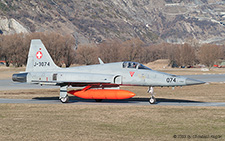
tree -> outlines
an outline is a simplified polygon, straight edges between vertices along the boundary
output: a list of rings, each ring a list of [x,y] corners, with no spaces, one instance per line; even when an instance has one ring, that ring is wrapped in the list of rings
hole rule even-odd
[[[64,50],[62,48],[64,40],[63,41],[63,36],[57,33],[48,33],[45,39],[43,39],[43,43],[45,44],[47,49],[54,60],[54,61],[58,66],[62,66],[63,62],[64,64],[63,59],[64,56],[63,55]]]
[[[96,52],[97,54],[97,49],[94,45],[88,44],[84,45],[79,45],[77,51],[76,49],[77,59],[77,63],[82,64],[88,65],[96,63],[97,59]]]
[[[121,41],[117,40],[110,40],[106,41],[102,43],[97,46],[98,48],[97,47],[98,52],[98,56],[105,62],[107,63],[112,62],[116,62],[120,61],[121,55],[120,50],[121,52],[121,43],[122,45]]]
[[[194,65],[196,58],[195,52],[193,48],[194,47],[192,47],[188,44],[184,43],[186,44],[180,46],[179,48],[180,52],[180,63],[182,66],[193,65]]]
[[[185,44],[181,45],[173,45],[173,47],[170,47],[171,51],[169,53],[169,58],[171,63],[175,63],[176,65],[181,66],[194,65],[196,60],[196,54],[194,48],[188,44]]]
[[[27,57],[30,45],[31,39],[41,39],[56,64],[60,66],[65,63],[68,68],[72,63],[73,63],[75,55],[74,44],[75,46],[75,40],[72,36],[68,35],[64,36],[60,34],[56,33],[33,33],[27,34],[19,33],[21,34],[5,35],[0,36],[0,51],[1,59],[4,59],[9,66],[10,63],[15,66],[20,67],[18,66],[26,65]]]
[[[66,35],[64,38],[65,41],[64,42],[63,48],[64,52],[64,62],[66,66],[67,67],[68,67],[73,63],[75,62],[75,39],[70,35]]]
[[[28,51],[28,50],[25,44],[24,39],[25,34],[21,33],[19,34],[8,35],[4,36],[4,37],[1,44],[2,45],[4,49],[4,53],[3,55],[5,60],[7,64],[12,63],[14,66],[19,67],[25,64],[27,59]]]
[[[123,58],[120,58],[124,61],[135,61],[140,62],[142,54],[141,55],[142,51],[142,47],[144,46],[144,42],[137,38],[133,38],[133,39],[126,41],[122,43],[121,53],[121,57]]]
[[[221,48],[220,46],[208,44],[205,44],[200,47],[199,56],[200,63],[204,64],[205,65],[210,68],[212,67],[217,60],[221,58],[222,53]]]

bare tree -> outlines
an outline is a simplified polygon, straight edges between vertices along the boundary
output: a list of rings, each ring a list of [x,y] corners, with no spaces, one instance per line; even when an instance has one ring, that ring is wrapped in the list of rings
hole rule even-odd
[[[221,48],[220,46],[208,44],[205,44],[201,46],[199,52],[199,58],[200,62],[210,68],[212,67],[217,60],[221,58],[222,53]]]
[[[4,36],[2,43],[1,43],[4,49],[4,57],[7,64],[12,63],[13,65],[18,67],[23,65],[25,63],[27,58],[25,57],[26,55],[27,57],[28,51],[24,43],[24,38],[25,34],[21,33],[20,34],[8,35]]]
[[[170,47],[169,55],[168,59],[169,58],[171,63],[174,63],[179,66],[183,66],[194,65],[196,61],[196,53],[193,47],[188,44],[183,44],[185,45],[172,45],[172,47]]]
[[[88,44],[86,45],[79,45],[77,51],[76,50],[77,56],[77,63],[82,64],[88,65],[93,64],[97,62],[97,58],[96,53],[97,55],[97,49],[94,45]]]
[[[196,58],[195,52],[193,48],[194,47],[192,47],[188,44],[183,44],[185,45],[181,45],[179,48],[180,52],[180,62],[182,66],[190,65],[194,65]]]
[[[73,63],[75,62],[75,39],[70,35],[66,35],[64,38],[65,41],[64,42],[63,48],[64,52],[64,62],[66,66],[67,67],[68,67]]]
[[[196,63],[196,60],[200,60],[201,63],[207,65],[205,66],[211,67],[217,59],[221,59],[225,58],[225,47],[221,46],[205,44],[200,47],[193,47],[188,44],[181,45],[177,45],[165,43],[157,44],[146,46],[140,39],[136,38],[129,40],[123,42],[119,40],[108,40],[98,45],[94,44],[79,45],[77,50],[74,50],[75,40],[72,36],[68,35],[63,36],[63,35],[56,33],[49,33],[38,33],[5,35],[0,35],[0,58],[5,60],[7,64],[11,63],[15,66],[19,66],[26,65],[27,56],[29,49],[31,39],[41,39],[52,57],[55,63],[60,66],[65,63],[66,67],[68,67],[73,63],[85,64],[87,65],[97,63],[97,57],[101,57],[104,62],[131,61],[135,61],[143,63],[147,63],[159,59],[170,59],[171,62],[176,62],[176,64],[181,66],[192,65]]]
[[[133,38],[133,39],[123,42],[122,46],[123,46],[121,50],[121,54],[122,60],[131,61],[140,61],[142,51],[142,47],[144,46],[143,40],[142,42],[141,40],[137,38]]]
[[[60,34],[56,33],[35,33],[25,34],[21,33],[19,34],[7,35],[3,35],[0,37],[0,41],[1,57],[5,60],[7,64],[11,63],[15,66],[19,66],[26,65],[27,55],[29,50],[31,39],[40,39],[42,40],[53,59],[56,64],[60,66],[64,63],[65,63],[67,67],[71,65],[72,62],[73,64],[75,54],[74,45],[74,39],[72,36],[68,35],[64,36]]]
[[[97,46],[98,48],[98,55],[103,61],[107,63],[111,62],[115,62],[120,61],[121,56],[120,52],[121,48],[121,43],[122,45],[121,41],[117,40],[108,40],[102,43]]]

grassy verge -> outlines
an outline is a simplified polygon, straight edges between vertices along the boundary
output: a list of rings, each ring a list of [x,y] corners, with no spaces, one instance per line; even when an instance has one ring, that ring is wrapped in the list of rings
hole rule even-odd
[[[11,67],[6,67],[0,66],[0,73],[1,71],[0,76],[0,80],[3,79],[11,79],[13,74],[16,73],[22,72],[26,70],[25,69],[24,67],[17,67],[19,68]]]
[[[225,138],[224,130],[225,116],[225,109],[222,107],[184,107],[162,106],[124,106],[78,105],[61,105],[19,104],[0,104],[1,113],[0,114],[0,136],[2,140],[174,140],[174,137],[178,138],[190,136],[194,139],[195,134],[200,136],[195,139],[199,141],[201,135],[207,136],[209,141],[214,139],[211,136],[219,135],[217,140],[224,140]]]
[[[195,75],[210,74],[225,74],[225,69],[223,68],[212,68],[211,70],[207,71],[202,71],[202,69],[200,68],[187,68],[183,69],[179,68],[180,69],[176,68],[172,69],[172,68],[170,69],[162,69],[157,71],[160,71],[172,74],[179,75]]]

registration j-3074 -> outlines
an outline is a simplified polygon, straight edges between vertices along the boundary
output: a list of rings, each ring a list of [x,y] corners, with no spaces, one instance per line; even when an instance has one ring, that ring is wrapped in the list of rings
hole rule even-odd
[[[38,66],[40,67],[43,66],[41,67],[50,66],[50,62],[35,62],[34,65],[34,67]]]

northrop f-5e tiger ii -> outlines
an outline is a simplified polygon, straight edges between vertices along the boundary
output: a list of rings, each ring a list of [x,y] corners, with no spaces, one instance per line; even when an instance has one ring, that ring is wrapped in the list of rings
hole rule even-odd
[[[203,84],[204,82],[180,76],[173,75],[153,70],[139,63],[130,61],[111,63],[104,63],[100,58],[99,60],[100,64],[83,66],[74,67],[68,68],[61,68],[56,65],[49,54],[44,45],[40,39],[32,39],[31,42],[27,63],[26,70],[27,71],[12,75],[12,80],[16,82],[23,82],[44,85],[54,85],[60,87],[60,91],[59,98],[63,104],[69,101],[68,93],[84,99],[94,99],[99,102],[104,99],[127,99],[136,95],[132,92],[128,91],[119,89],[121,85],[122,86],[148,86],[148,91],[151,95],[149,101],[152,104],[156,103],[153,88],[156,87],[172,87],[179,86],[192,85]],[[72,90],[68,91],[67,89],[69,86],[83,88],[78,90]]]

